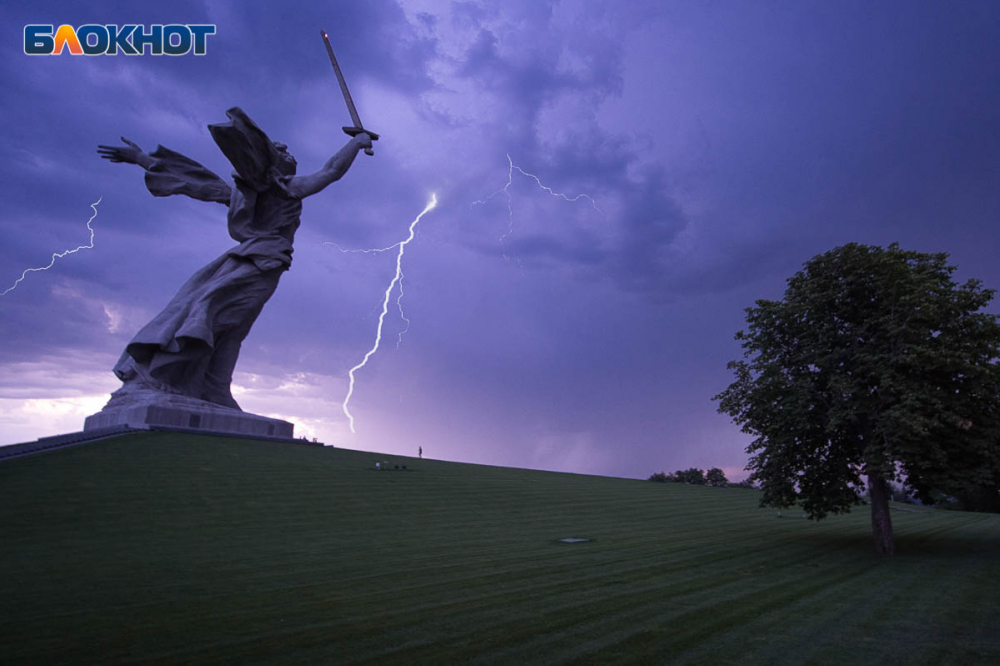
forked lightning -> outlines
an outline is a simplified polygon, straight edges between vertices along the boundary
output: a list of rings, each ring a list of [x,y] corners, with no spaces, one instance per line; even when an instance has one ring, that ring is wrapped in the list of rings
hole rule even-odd
[[[384,248],[364,250],[344,250],[338,247],[343,252],[359,251],[364,252],[383,252],[394,248],[398,248],[395,274],[385,291],[377,327],[375,341],[372,347],[365,355],[361,362],[350,369],[348,392],[343,402],[343,411],[348,418],[351,434],[356,433],[353,416],[349,410],[348,405],[354,391],[356,371],[365,366],[370,358],[379,348],[381,342],[383,325],[387,314],[389,301],[393,290],[398,283],[400,287],[397,303],[401,316],[407,323],[407,329],[410,321],[403,315],[401,303],[402,295],[402,261],[405,251],[406,245],[414,239],[416,227],[424,215],[437,206],[437,197],[432,193],[431,200],[424,209],[414,220],[410,225],[408,237],[400,242]]]
[[[62,258],[83,249],[93,249],[94,245],[94,230],[91,226],[91,222],[97,217],[97,205],[101,203],[103,197],[100,197],[97,201],[90,205],[94,211],[92,216],[87,222],[87,227],[90,232],[90,239],[89,244],[80,246],[76,248],[59,253],[53,253],[50,263],[46,267],[26,269],[11,287],[0,293],[0,296],[4,296],[15,289],[19,283],[23,281],[28,273],[33,272],[45,271],[52,268],[57,258]]]

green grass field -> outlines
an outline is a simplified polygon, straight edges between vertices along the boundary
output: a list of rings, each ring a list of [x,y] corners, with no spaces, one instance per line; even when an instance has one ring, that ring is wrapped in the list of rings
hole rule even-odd
[[[1000,663],[1000,516],[937,511],[893,512],[899,556],[885,561],[873,555],[866,508],[817,523],[802,519],[800,512],[757,508],[757,492],[418,460],[327,448],[161,433],[143,433],[0,463],[0,661],[6,664],[37,663],[402,663],[955,664]],[[376,472],[376,459],[407,465],[411,472]],[[560,544],[563,537],[590,537],[588,543]]]

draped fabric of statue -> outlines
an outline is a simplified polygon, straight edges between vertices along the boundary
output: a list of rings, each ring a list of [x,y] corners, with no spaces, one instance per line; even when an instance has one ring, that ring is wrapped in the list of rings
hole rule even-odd
[[[277,286],[281,274],[290,267],[294,234],[299,225],[302,203],[288,191],[288,183],[295,174],[295,160],[279,145],[274,144],[240,108],[227,110],[228,122],[209,126],[212,137],[234,167],[234,187],[192,159],[160,146],[150,156],[155,160],[144,175],[147,187],[154,196],[181,194],[205,201],[228,205],[228,230],[238,244],[192,275],[165,308],[131,339],[113,371],[125,384],[122,390],[150,388],[240,409],[230,393],[232,375],[243,340]]]

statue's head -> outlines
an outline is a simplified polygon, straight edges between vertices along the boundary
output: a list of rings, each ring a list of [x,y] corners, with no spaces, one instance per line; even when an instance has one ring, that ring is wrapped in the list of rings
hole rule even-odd
[[[233,166],[236,173],[259,191],[263,191],[272,185],[277,177],[294,175],[296,171],[296,160],[288,153],[286,144],[271,141],[267,136],[241,108],[235,107],[227,110],[228,122],[208,125],[213,138]]]
[[[295,175],[296,172],[297,162],[293,156],[288,152],[287,145],[280,142],[273,142],[273,147],[275,150],[276,166],[282,175]]]

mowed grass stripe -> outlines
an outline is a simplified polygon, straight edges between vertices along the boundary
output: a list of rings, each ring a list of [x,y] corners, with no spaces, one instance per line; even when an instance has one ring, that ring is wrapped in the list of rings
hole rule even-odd
[[[467,588],[458,593],[449,593],[449,601],[421,605],[421,610],[429,610],[449,604],[456,605],[465,601],[464,597],[474,598],[480,603],[502,603],[509,597],[515,597],[530,589],[538,593],[551,596],[578,587],[595,579],[602,580],[608,577],[607,565],[602,565],[602,571],[596,573],[580,567],[580,562],[543,567],[538,566],[531,569],[505,572],[479,576],[479,583],[492,590],[499,584],[503,585],[505,591],[488,594],[473,594]],[[690,570],[700,559],[700,566],[739,556],[739,552],[734,551],[727,554],[718,555],[707,561],[702,553],[689,553],[684,559],[666,566],[661,562],[624,569],[616,569],[613,574],[618,578],[625,576],[642,580],[660,577],[669,570]],[[543,576],[549,576],[554,573],[567,573],[570,568],[577,569],[572,581],[551,583],[540,586],[536,581]],[[408,591],[428,591],[438,583],[410,584],[398,589]],[[464,578],[446,582],[471,582],[476,574],[472,571],[467,571]],[[626,581],[616,580],[609,584],[612,588],[616,588]],[[382,619],[390,619],[390,612],[379,614]],[[642,576],[636,576],[636,572],[643,572]],[[635,558],[639,557],[642,553],[636,553]]]
[[[628,640],[623,642],[624,646],[613,646],[610,650],[599,652],[601,660],[615,659],[616,655],[630,655],[631,659],[651,651],[637,649],[636,645],[628,645],[628,641],[654,643],[653,655],[662,650],[674,655],[685,646],[679,642],[679,638],[689,642],[702,640],[701,634],[707,632],[718,639],[720,625],[746,626],[750,624],[730,613],[718,613],[716,608],[705,608],[699,604],[691,613],[708,612],[715,617],[694,622],[680,622],[686,626],[696,626],[698,631],[679,637],[678,632],[669,629],[670,623],[678,620],[676,613],[666,615],[662,618],[655,618],[646,624],[657,625],[657,631],[643,630],[644,622],[636,622],[633,616],[613,615],[616,623],[627,627],[616,633],[628,635]],[[798,606],[822,609],[826,603],[825,597],[840,597],[840,590],[832,573],[824,570],[821,574],[823,581],[818,594],[812,595],[797,590],[791,593],[799,597]],[[585,654],[606,646],[608,637],[612,633],[606,628],[580,625],[576,634],[599,634],[602,638],[588,642],[581,642],[576,645],[577,651]],[[728,603],[740,605],[765,589],[756,591],[742,598],[726,596]],[[766,610],[758,605],[751,608],[753,614],[768,617]],[[721,582],[718,587],[708,589],[708,594],[723,593]],[[559,654],[570,655],[569,645],[561,645]],[[881,572],[869,571],[864,573],[867,577],[882,576]],[[656,634],[664,631],[670,633],[669,639]],[[671,595],[670,600],[675,603],[679,601],[676,595]],[[848,582],[854,574],[844,577],[843,582]],[[797,605],[789,603],[788,608]]]
[[[562,630],[515,649],[497,652],[501,656],[509,654],[514,662],[532,652],[543,650],[547,653],[569,655],[579,652],[583,654],[602,648],[606,648],[621,637],[630,637],[643,628],[671,622],[712,605],[723,595],[739,604],[742,575],[736,574],[712,576],[693,567],[689,572],[690,577],[676,578],[666,585],[630,592],[604,595],[585,604],[560,608],[545,625]],[[749,598],[768,591],[768,586],[757,586],[744,594]],[[712,630],[706,623],[698,623],[702,629]],[[663,603],[664,599],[670,599],[669,607]]]
[[[678,663],[867,663],[874,653],[891,663],[899,654],[915,663],[997,661],[1000,653],[988,618],[997,616],[999,517],[939,512],[894,513],[901,556],[886,562],[872,556],[866,511],[817,523],[800,519],[801,512],[756,509],[757,493],[451,463],[345,450],[154,433],[132,436],[0,464],[0,529],[6,537],[0,565],[15,572],[0,603],[0,646],[13,663],[42,660],[160,663],[208,659],[246,662],[417,663],[611,663],[669,658]],[[407,466],[408,472],[375,472],[375,460]],[[566,535],[593,538],[589,543],[570,545],[555,542]],[[915,621],[912,604],[930,605],[919,613],[935,631]]]

